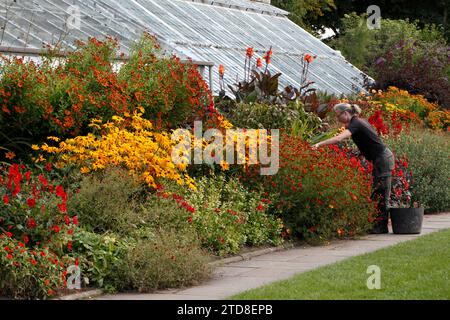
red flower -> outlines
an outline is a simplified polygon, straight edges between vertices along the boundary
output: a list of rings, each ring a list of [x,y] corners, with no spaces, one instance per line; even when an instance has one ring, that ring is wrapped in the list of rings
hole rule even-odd
[[[309,54],[305,54],[304,56],[304,60],[309,63],[313,62],[314,58]]]
[[[5,233],[7,237],[12,237],[12,233],[11,232],[7,232]]]
[[[5,204],[8,204],[9,202],[9,197],[6,195],[4,195],[3,200]]]
[[[64,203],[59,204],[57,205],[60,210],[62,213],[66,213],[67,211],[66,204]]]
[[[67,245],[69,251],[72,251],[72,242],[69,241]]]
[[[60,231],[60,227],[57,225],[56,224],[53,228],[53,229],[55,233],[59,233]]]
[[[28,182],[31,178],[31,171],[29,171],[25,173],[26,182],[27,180]]]
[[[45,166],[45,170],[49,172],[52,170],[52,164],[51,163],[47,163]]]
[[[34,208],[36,203],[36,200],[33,198],[29,199],[27,199],[27,203],[30,208]]]
[[[246,52],[246,56],[249,58],[252,58],[254,54],[254,51],[252,47],[248,47],[250,48],[247,48]]]
[[[259,204],[257,208],[258,211],[263,211],[264,210],[264,206],[261,204]]]
[[[188,223],[192,224],[192,218],[190,215],[187,219]]]
[[[13,258],[12,254],[8,254],[7,257],[7,259],[12,260],[10,259],[14,259]]]
[[[56,194],[59,198],[60,196],[64,202],[67,201],[67,194],[64,190],[62,186],[58,185],[57,187],[56,185]]]
[[[75,225],[78,225],[78,217],[76,216],[74,216],[72,222],[73,220],[73,224]]]
[[[46,187],[48,183],[47,179],[42,175],[40,175],[38,176],[39,180],[44,187]]]
[[[29,229],[33,229],[37,226],[36,222],[33,218],[29,218],[27,224]]]
[[[43,257],[47,256],[46,255],[46,253],[44,252],[40,252],[40,255]]]
[[[36,265],[37,263],[37,261],[33,259],[31,259],[31,263],[32,265]]]
[[[267,65],[271,63],[271,58],[273,53],[272,49],[269,49],[266,54],[263,58],[266,62]]]
[[[65,221],[66,225],[70,225],[70,217],[66,215],[65,217]]]
[[[263,64],[261,58],[257,58],[256,62],[257,68],[262,68]]]
[[[71,235],[75,232],[74,231],[73,229],[69,229],[67,233],[70,235]]]

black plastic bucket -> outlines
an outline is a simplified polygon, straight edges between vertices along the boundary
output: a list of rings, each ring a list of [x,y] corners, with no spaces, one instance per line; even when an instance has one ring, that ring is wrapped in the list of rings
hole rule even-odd
[[[423,220],[424,210],[424,207],[419,208],[390,208],[390,216],[392,225],[393,233],[396,234],[420,234],[421,232]]]

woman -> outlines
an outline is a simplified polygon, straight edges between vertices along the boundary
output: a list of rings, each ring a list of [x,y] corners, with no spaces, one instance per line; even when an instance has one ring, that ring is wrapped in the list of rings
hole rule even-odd
[[[394,156],[390,149],[384,144],[373,128],[366,120],[359,118],[361,111],[360,107],[354,104],[342,103],[336,105],[333,109],[339,122],[345,125],[345,130],[337,136],[316,144],[312,147],[316,148],[330,144],[334,144],[351,137],[363,156],[369,161],[373,163],[373,184],[372,199],[379,198],[379,207],[380,213],[376,220],[372,233],[388,233],[388,210],[391,188],[392,171],[395,165]]]

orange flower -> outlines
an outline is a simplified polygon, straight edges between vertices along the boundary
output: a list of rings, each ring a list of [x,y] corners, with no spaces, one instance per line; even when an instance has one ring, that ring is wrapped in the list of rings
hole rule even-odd
[[[309,63],[313,62],[314,58],[309,54],[305,54],[304,56],[304,60]]]
[[[6,158],[11,160],[15,158],[15,156],[16,156],[14,152],[9,152],[5,154],[5,156]]]
[[[246,52],[246,56],[249,58],[252,58],[254,54],[254,51],[252,47],[248,47],[250,48],[247,48]]]
[[[263,66],[261,58],[257,58],[257,60],[256,64],[258,68],[261,68]]]
[[[219,75],[223,76],[225,71],[225,69],[223,65],[221,63],[219,66]]]
[[[337,232],[339,236],[343,236],[345,232],[344,231],[343,229],[338,229]]]
[[[266,54],[263,58],[266,62],[266,64],[270,64],[271,62],[271,58],[273,54],[273,53],[272,49],[269,49]]]

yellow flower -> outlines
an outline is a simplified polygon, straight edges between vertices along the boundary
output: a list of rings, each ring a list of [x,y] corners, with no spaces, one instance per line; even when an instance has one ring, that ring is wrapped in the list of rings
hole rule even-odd
[[[35,163],[44,162],[45,160],[45,159],[42,155],[38,155],[40,156],[35,160]]]
[[[33,151],[34,150],[36,151],[40,150],[40,147],[37,145],[33,144],[31,147]]]
[[[46,138],[49,140],[52,140],[56,142],[59,142],[60,140],[60,138],[51,136]]]
[[[90,172],[90,169],[87,167],[82,167],[80,170],[80,171],[82,174],[86,174]]]
[[[109,166],[122,166],[128,169],[129,174],[155,188],[157,178],[167,178],[189,186],[190,188],[196,189],[189,175],[182,176],[182,172],[186,170],[186,165],[175,165],[172,160],[172,149],[175,144],[167,132],[151,132],[152,124],[135,111],[132,118],[127,121],[120,117],[115,116],[112,121],[98,126],[99,120],[92,120],[90,124],[102,130],[102,136],[95,136],[91,133],[85,136],[80,136],[60,142],[58,147],[51,147],[45,144],[40,148],[47,153],[59,155],[59,163],[67,165],[74,164],[80,165],[82,174],[92,171],[102,170]]]
[[[229,165],[226,161],[222,161],[220,165],[221,165],[222,170],[225,171],[229,170]]]

